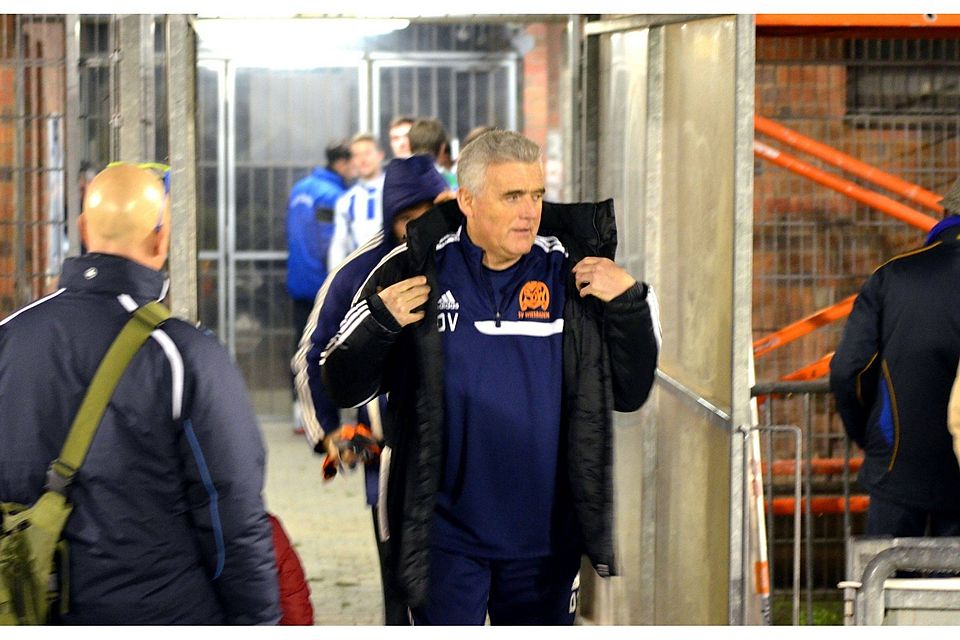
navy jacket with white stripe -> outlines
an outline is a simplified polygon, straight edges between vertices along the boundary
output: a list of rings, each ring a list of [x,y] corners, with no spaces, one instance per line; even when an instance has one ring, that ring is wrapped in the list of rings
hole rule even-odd
[[[146,342],[120,379],[86,458],[68,493],[74,507],[64,532],[70,552],[70,609],[65,624],[175,624],[276,623],[280,617],[276,568],[270,528],[261,495],[266,451],[240,375],[219,341],[180,320],[170,319]],[[134,307],[162,297],[166,283],[161,273],[118,256],[90,254],[64,261],[59,291],[4,319],[0,331],[0,501],[30,504],[40,497],[49,463],[57,456],[95,370]]]

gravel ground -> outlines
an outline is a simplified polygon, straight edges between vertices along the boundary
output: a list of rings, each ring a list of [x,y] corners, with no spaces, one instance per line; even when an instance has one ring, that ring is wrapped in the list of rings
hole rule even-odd
[[[290,421],[263,421],[261,425],[268,450],[265,498],[268,509],[280,519],[301,559],[309,582],[317,625],[380,625],[383,618],[381,587],[377,554],[370,509],[365,502],[362,471],[357,471],[323,483],[321,471],[322,456],[312,453],[303,436],[292,433]]]

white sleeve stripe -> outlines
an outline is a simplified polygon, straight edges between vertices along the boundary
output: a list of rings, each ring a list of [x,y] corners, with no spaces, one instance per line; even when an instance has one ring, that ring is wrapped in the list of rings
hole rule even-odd
[[[648,284],[647,299],[648,306],[650,310],[651,319],[657,344],[658,354],[661,350],[662,344],[662,329],[660,319],[660,310],[658,300],[652,286]]]
[[[348,327],[345,322],[341,324],[341,328],[337,335],[332,338],[330,342],[321,354],[320,361],[322,367],[328,355],[347,339],[358,326],[371,314],[365,302],[362,304],[363,310]]]
[[[565,256],[568,255],[567,251],[559,239],[553,236],[538,236],[535,237],[535,244],[548,252],[555,251],[563,253]]]
[[[5,324],[22,313],[32,308],[57,296],[65,291],[65,288],[61,288],[56,291],[31,303],[3,319],[0,323],[0,327]]]
[[[456,232],[448,234],[442,237],[435,246],[435,250],[438,251],[445,247],[447,245],[454,242],[459,242],[461,239],[461,233],[464,226],[461,225]]]
[[[156,329],[151,333],[151,337],[158,342],[163,349],[170,363],[172,380],[172,416],[174,420],[180,419],[182,410],[183,393],[184,383],[184,367],[182,357],[176,345],[166,332],[160,329]]]
[[[125,310],[131,313],[135,311],[139,308],[137,304],[130,295],[126,294],[121,294],[117,296],[117,297],[121,305],[123,306]]]
[[[352,305],[356,305],[360,296],[375,273],[387,262],[395,256],[407,250],[407,244],[403,243],[392,250],[385,256],[381,260],[370,272],[367,277],[357,291],[351,303]]]
[[[316,328],[320,312],[330,286],[334,278],[347,264],[383,244],[384,234],[381,230],[362,246],[352,253],[329,274],[318,292],[298,345],[298,349],[291,362],[291,369],[294,374],[295,387],[304,422],[304,433],[314,447],[324,437],[325,432],[316,417],[316,411],[309,385],[309,378],[307,370],[307,354],[312,346],[311,337]]]

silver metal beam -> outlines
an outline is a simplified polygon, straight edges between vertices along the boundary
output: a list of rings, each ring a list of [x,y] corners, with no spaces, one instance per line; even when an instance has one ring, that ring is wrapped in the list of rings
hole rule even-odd
[[[170,162],[171,167],[172,237],[169,265],[171,284],[171,309],[174,315],[196,323],[198,314],[197,287],[197,221],[196,130],[195,118],[196,108],[196,56],[195,35],[187,15],[166,15],[166,59]]]
[[[752,424],[750,371],[752,347],[752,287],[753,215],[753,152],[754,124],[755,29],[752,15],[736,15],[735,159],[733,238],[734,242],[732,302],[731,316],[733,320],[732,335],[731,404],[734,424]],[[744,624],[744,600],[748,581],[744,572],[743,544],[746,531],[739,525],[743,520],[742,510],[744,501],[743,449],[731,441],[730,516],[730,585],[728,615],[730,624]]]
[[[661,253],[662,245],[660,232],[663,196],[663,143],[665,49],[663,29],[649,29],[647,41],[646,133],[643,165],[645,170],[643,237],[643,275],[646,282],[663,282],[661,271],[662,260]],[[656,624],[656,600],[658,575],[657,548],[658,442],[657,438],[659,406],[643,419],[640,457],[642,466],[641,505],[641,556],[644,560],[640,567],[640,600],[637,604],[640,610],[640,622],[647,624]],[[659,393],[653,396],[659,403]]]
[[[15,40],[14,48],[16,52],[16,58],[13,65],[14,71],[14,110],[15,123],[14,146],[14,201],[15,221],[13,238],[15,289],[15,307],[18,308],[28,303],[32,297],[31,288],[28,281],[26,259],[26,185],[25,181],[26,105],[24,78],[25,69],[23,65],[25,56],[23,31],[24,27],[22,16],[16,15],[12,35]]]
[[[119,159],[131,162],[155,161],[155,80],[154,21],[151,13],[119,16],[119,45],[118,62],[119,84]]]
[[[67,14],[64,19],[65,43],[65,119],[64,123],[65,137],[64,184],[66,198],[67,216],[68,256],[79,256],[81,243],[77,221],[81,210],[79,182],[80,166],[83,142],[80,118],[80,68],[79,64],[80,48],[80,22],[78,14]]]
[[[581,82],[580,74],[581,68],[581,49],[583,38],[583,18],[577,15],[570,15],[567,20],[566,31],[566,49],[567,53],[566,72],[563,76],[564,88],[564,95],[561,130],[564,143],[563,159],[564,201],[573,202],[581,201],[581,194],[579,162],[580,158],[580,141],[576,133],[580,115],[578,92]]]
[[[673,15],[667,14],[641,14],[588,22],[585,26],[585,34],[589,36],[602,34],[628,31],[693,21],[698,19],[715,18],[719,16],[708,14]]]

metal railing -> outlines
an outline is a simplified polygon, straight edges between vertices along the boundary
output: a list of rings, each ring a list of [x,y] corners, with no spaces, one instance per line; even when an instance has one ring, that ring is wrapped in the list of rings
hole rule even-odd
[[[770,382],[756,384],[751,391],[752,397],[762,400],[761,423],[756,427],[761,434],[769,433],[763,455],[763,472],[770,582],[776,590],[777,560],[776,515],[791,510],[794,518],[792,539],[793,553],[793,624],[799,624],[798,601],[803,591],[806,624],[813,624],[813,610],[815,541],[827,552],[830,545],[842,546],[845,556],[853,528],[850,505],[862,507],[862,501],[852,501],[850,482],[851,458],[850,444],[842,430],[832,429],[834,419],[829,405],[814,408],[813,399],[829,396],[829,383],[825,380],[797,382]],[[814,512],[843,512],[842,540],[826,535],[818,539],[814,532]],[[815,496],[814,476],[818,474],[832,475],[840,469],[843,498],[830,500]],[[794,498],[775,498],[777,489],[783,494],[783,486],[777,486],[774,475],[790,475],[790,465],[782,462],[793,457]],[[797,431],[792,456],[788,448],[774,441],[773,434],[791,430]],[[800,544],[804,547],[802,556],[803,588],[799,587],[801,564]],[[838,447],[842,447],[843,457],[839,460],[832,456]],[[828,581],[822,587],[835,585],[837,581]],[[838,579],[842,568],[836,567]]]

